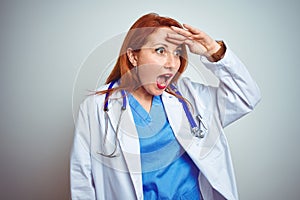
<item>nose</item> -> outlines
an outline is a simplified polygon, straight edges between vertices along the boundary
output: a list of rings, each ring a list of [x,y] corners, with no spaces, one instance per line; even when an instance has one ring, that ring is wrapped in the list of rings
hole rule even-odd
[[[166,61],[164,67],[167,68],[178,68],[180,64],[180,60],[179,57],[174,55],[175,54],[169,53],[168,54],[166,58]]]

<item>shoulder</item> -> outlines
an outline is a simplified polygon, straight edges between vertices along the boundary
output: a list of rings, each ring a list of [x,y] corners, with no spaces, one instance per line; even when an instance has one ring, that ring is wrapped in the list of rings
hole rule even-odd
[[[190,78],[184,77],[180,79],[179,79],[177,83],[177,87],[180,92],[184,98],[185,98],[192,104],[194,108],[199,106],[208,108],[213,107],[216,105],[216,94],[217,88],[212,86],[206,85],[205,84],[193,81]]]
[[[183,77],[179,79],[177,83],[178,90],[182,93],[189,93],[191,95],[195,95],[199,93],[203,93],[208,92],[211,90],[213,90],[214,87],[206,85],[202,83],[193,81],[189,78],[187,77]]]

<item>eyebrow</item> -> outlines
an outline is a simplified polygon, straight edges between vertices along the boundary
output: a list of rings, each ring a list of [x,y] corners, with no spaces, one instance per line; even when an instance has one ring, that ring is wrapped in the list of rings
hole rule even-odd
[[[160,45],[165,46],[167,49],[169,46],[167,44],[159,42],[160,43],[156,43],[150,44],[154,46]],[[175,48],[177,49],[182,49],[182,45],[180,45]]]
[[[168,47],[168,45],[164,43],[158,42],[160,43],[154,43],[150,45],[156,46],[161,45],[167,47]]]

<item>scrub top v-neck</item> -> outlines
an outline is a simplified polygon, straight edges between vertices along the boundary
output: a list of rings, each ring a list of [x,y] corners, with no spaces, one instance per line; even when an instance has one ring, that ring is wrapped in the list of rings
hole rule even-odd
[[[188,155],[180,145],[176,139],[166,116],[161,96],[153,96],[152,104],[149,114],[130,93],[128,94],[128,98],[139,137],[142,172],[143,190],[145,200],[164,199],[180,199],[199,200],[201,196],[198,183],[198,178],[199,170]]]

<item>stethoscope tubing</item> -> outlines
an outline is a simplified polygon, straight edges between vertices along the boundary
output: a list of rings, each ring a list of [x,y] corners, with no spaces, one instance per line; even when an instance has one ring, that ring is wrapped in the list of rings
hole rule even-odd
[[[191,113],[187,104],[183,99],[179,98],[178,99],[179,101],[182,105],[187,118],[190,124],[192,132],[194,136],[202,138],[204,137],[204,133],[196,123]],[[117,127],[115,135],[117,141],[117,136],[119,127],[119,126],[121,119],[123,113],[126,109],[127,100],[125,91],[121,89],[122,101],[121,114],[119,118]],[[105,118],[107,118],[108,106],[109,101],[110,91],[115,83],[119,81],[115,80],[110,83],[108,87],[108,91],[105,96],[105,100],[103,108],[106,114]],[[101,152],[96,152],[100,154],[100,155],[112,158],[117,156],[116,152],[117,146],[117,142],[116,140],[115,142],[115,147],[111,154],[105,154]],[[182,97],[182,95],[178,90],[174,84],[170,84],[171,89],[179,96]],[[197,118],[202,125],[203,125],[205,129],[207,129],[202,120],[202,119],[201,115],[197,115]],[[107,128],[108,124],[106,121],[105,126],[105,137],[107,137]],[[106,140],[104,138],[104,144]]]
[[[191,128],[193,134],[197,137],[203,138],[204,137],[204,133],[201,129],[200,131],[200,126],[197,126],[197,125],[189,109],[187,104],[183,99],[179,98],[178,97],[179,103],[180,101],[182,105],[187,118],[190,124]],[[171,89],[175,92],[178,96],[183,97],[181,93],[179,91],[174,84],[170,84]],[[203,124],[204,128],[206,128],[206,127],[202,121],[202,118],[200,114],[196,116],[198,117],[196,118],[200,121],[199,122]]]

